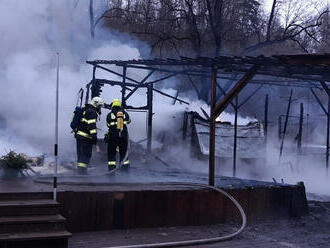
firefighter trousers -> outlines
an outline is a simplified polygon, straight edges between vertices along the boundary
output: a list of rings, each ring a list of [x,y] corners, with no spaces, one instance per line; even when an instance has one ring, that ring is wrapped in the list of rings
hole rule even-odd
[[[116,151],[117,147],[119,148],[120,162],[121,163],[123,163],[123,166],[129,166],[129,161],[127,157],[127,153],[128,143],[127,137],[111,137],[108,142],[108,163],[109,167],[115,167],[116,165]]]
[[[77,142],[77,165],[78,169],[83,168],[87,169],[87,167],[90,161],[92,155],[92,151],[93,143],[92,141],[82,137],[78,137],[76,138]]]

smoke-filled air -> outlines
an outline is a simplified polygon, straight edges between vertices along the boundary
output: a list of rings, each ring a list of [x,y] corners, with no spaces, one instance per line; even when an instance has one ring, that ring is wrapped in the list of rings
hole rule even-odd
[[[1,0],[0,29],[0,79],[0,156],[12,151],[34,157],[43,156],[52,162],[55,137],[55,124],[57,65],[59,57],[59,167],[70,162],[74,168],[77,161],[76,141],[70,125],[78,98],[78,91],[91,81],[93,68],[85,62],[91,60],[135,60],[185,56],[190,57],[211,56],[215,49],[215,55],[259,55],[264,52],[269,55],[266,45],[280,35],[280,29],[271,31],[259,51],[253,47],[252,32],[238,44],[228,38],[219,47],[212,40],[211,33],[197,27],[202,40],[205,36],[206,46],[197,48],[198,42],[188,43],[197,35],[178,37],[179,33],[171,34],[167,29],[170,24],[162,24],[158,42],[156,38],[134,31],[134,25],[119,29],[119,23],[132,21],[133,17],[122,18],[122,12],[114,10],[113,1],[93,1],[92,17],[89,0]],[[303,180],[309,193],[330,195],[329,179],[326,168],[326,117],[308,88],[294,88],[288,119],[286,118],[291,87],[281,87],[276,85],[287,81],[280,77],[274,79],[259,74],[255,79],[255,84],[248,85],[239,93],[238,104],[243,103],[238,109],[237,132],[238,145],[235,177],[273,182],[294,184]],[[181,172],[183,177],[187,171],[207,177],[209,166],[208,160],[209,148],[209,125],[211,76],[190,78],[180,75],[154,84],[155,88],[169,95],[189,103],[189,105],[154,92],[153,99],[152,154],[167,166]],[[232,177],[235,121],[235,100],[234,97],[216,120],[216,175]],[[128,126],[129,138],[132,142],[131,149],[139,149],[146,155],[147,141],[147,112],[128,112],[132,121]],[[219,72],[217,101],[221,101],[224,91],[228,92],[243,75]],[[105,86],[100,96],[108,105],[116,98],[121,99],[121,88],[117,86]],[[145,87],[137,90],[126,103],[131,106],[143,106],[147,104],[147,92]],[[102,108],[100,119],[97,123],[98,139],[102,140],[108,129],[105,119],[110,110]],[[148,74],[148,70],[128,69],[127,76],[142,81]],[[121,81],[121,77],[99,70],[95,77],[102,79]],[[268,114],[268,123],[265,123],[265,95],[269,95]],[[299,132],[300,103],[304,103],[303,123]],[[269,82],[276,80],[275,85],[265,85],[256,92],[258,82]],[[301,53],[298,43],[283,43]],[[274,50],[281,54],[284,49],[279,42],[274,45]],[[165,75],[156,71],[148,80],[154,80]],[[325,97],[319,87],[314,89],[324,103]],[[122,74],[121,67],[110,65],[112,70]],[[282,18],[274,20],[274,29],[282,23]],[[133,155],[141,151],[130,150],[130,159],[134,161]],[[122,3],[126,13],[131,13],[129,7]],[[257,23],[259,30],[267,28],[261,23]],[[155,29],[146,28],[145,33],[155,32]],[[264,8],[258,15],[268,13]],[[238,29],[234,35],[243,35]],[[171,35],[176,37],[171,44]],[[47,173],[53,173],[50,166]],[[313,49],[318,49],[314,43]],[[296,145],[300,139],[301,145]],[[225,30],[222,35],[229,33]]]

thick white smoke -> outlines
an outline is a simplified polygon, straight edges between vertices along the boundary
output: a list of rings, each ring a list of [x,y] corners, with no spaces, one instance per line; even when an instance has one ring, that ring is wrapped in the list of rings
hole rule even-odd
[[[85,64],[86,59],[104,58],[111,59],[136,59],[140,57],[140,52],[128,41],[124,43],[118,38],[103,30],[96,30],[98,34],[93,42],[90,37],[88,7],[88,1],[81,1],[75,6],[76,1],[56,0],[38,0],[34,1],[12,0],[5,0],[1,2],[0,31],[2,38],[0,42],[1,67],[0,72],[1,77],[0,92],[1,101],[0,110],[1,117],[5,120],[6,128],[1,130],[0,147],[0,155],[12,149],[22,152],[38,154],[51,152],[54,138],[56,64],[56,52],[60,53],[60,138],[60,153],[68,150],[74,142],[69,126],[76,100],[76,94],[91,78],[91,67]]]
[[[1,97],[0,114],[5,120],[7,125],[0,140],[0,155],[11,149],[32,154],[50,153],[52,151],[54,136],[56,66],[56,52],[60,52],[60,114],[59,118],[60,142],[60,152],[74,152],[74,140],[70,131],[69,124],[76,101],[78,89],[91,80],[92,68],[84,62],[89,59],[120,59],[124,60],[140,58],[141,50],[137,49],[137,44],[122,35],[112,33],[108,30],[96,29],[96,35],[95,40],[91,40],[90,33],[88,6],[89,1],[80,1],[75,5],[76,1],[56,0],[39,0],[33,1],[7,0],[2,2],[2,13],[0,19],[0,32],[4,35],[0,43],[1,65],[0,74],[2,79],[0,97]],[[154,130],[161,130],[172,127],[171,119],[186,109],[185,105],[172,105],[173,101],[155,93],[154,100],[154,109],[155,115]],[[145,113],[134,114],[134,124],[129,128],[135,130],[130,133],[133,140],[143,139],[145,135]],[[105,87],[102,95],[108,103],[114,98],[120,97],[120,89],[115,87]],[[138,106],[146,103],[146,92],[142,90],[131,98],[130,102],[134,105]],[[128,75],[140,80],[146,75],[142,72],[129,70]],[[97,77],[117,80],[121,78],[99,71]],[[101,117],[100,128],[106,131],[105,120],[105,115]],[[175,91],[167,90],[170,94],[175,95]],[[94,1],[98,3],[103,1]]]
[[[141,58],[141,53],[148,53],[148,47],[126,35],[112,32],[97,27],[95,39],[91,39],[88,7],[89,1],[43,0],[28,1],[18,0],[2,1],[0,32],[4,35],[0,43],[1,65],[0,74],[2,79],[0,95],[1,99],[0,111],[1,119],[5,120],[6,128],[2,128],[0,140],[0,155],[12,150],[35,155],[52,152],[54,140],[56,65],[56,53],[60,52],[60,70],[59,149],[61,157],[75,153],[74,139],[69,126],[77,98],[77,91],[92,79],[92,67],[86,64],[85,60],[102,59],[113,59],[124,60]],[[172,100],[156,94],[154,98],[154,109],[155,115],[154,130],[162,130],[166,128],[171,128],[171,118],[184,110],[185,105],[172,106]],[[132,113],[133,123],[130,127],[130,137],[134,140],[139,140],[145,138],[146,113]],[[119,87],[105,87],[102,94],[106,102],[110,103],[113,98],[119,98],[121,95]],[[146,104],[146,92],[140,89],[129,101],[132,105],[139,106]],[[128,70],[128,75],[140,81],[145,76],[145,72]],[[121,80],[121,78],[99,70],[96,77],[117,80]],[[101,138],[106,129],[105,120],[106,114],[103,114],[99,125]],[[95,12],[102,12],[102,1],[95,1]],[[170,94],[174,95],[175,91],[167,90]]]
[[[32,155],[52,152],[54,137],[56,65],[56,52],[60,52],[60,105],[59,128],[60,132],[59,149],[61,157],[72,155],[71,160],[75,159],[75,149],[74,140],[69,126],[76,101],[78,90],[91,80],[92,68],[84,62],[89,59],[137,59],[148,52],[148,47],[126,35],[112,32],[97,27],[95,40],[91,40],[88,7],[89,1],[57,0],[1,0],[0,31],[1,36],[0,45],[0,74],[1,78],[0,89],[0,156],[12,149]],[[303,159],[293,168],[289,164],[297,160],[295,154],[285,156],[290,163],[282,163],[278,164],[278,149],[269,149],[266,164],[258,163],[248,166],[239,162],[237,171],[239,177],[248,177],[270,181],[273,176],[277,179],[284,178],[285,182],[307,181],[308,189],[318,192],[329,193],[323,163],[324,159]],[[160,132],[167,130],[178,132],[182,123],[179,118],[183,110],[198,110],[202,106],[208,113],[208,106],[200,102],[195,102],[188,108],[184,105],[172,105],[173,100],[154,93],[154,138]],[[130,137],[136,141],[145,138],[145,133],[146,113],[132,113],[133,122],[130,126]],[[181,163],[186,156],[187,169],[194,169],[200,172],[207,172],[207,162],[197,162],[192,160],[187,149],[176,147],[172,153],[173,157],[179,158]],[[102,95],[108,103],[114,98],[120,97],[120,89],[115,87],[106,87]],[[138,106],[146,103],[146,92],[138,89],[137,94],[133,95],[129,103]],[[128,75],[141,80],[146,74],[129,70]],[[223,113],[219,119],[233,122],[234,116],[230,114]],[[97,77],[120,80],[107,73],[98,73]],[[95,1],[96,14],[102,12],[102,1]],[[230,164],[224,171],[219,164],[219,173],[231,175]],[[105,113],[98,126],[105,132]],[[246,124],[253,119],[240,117],[239,124]],[[168,90],[168,94],[175,95],[175,90]]]

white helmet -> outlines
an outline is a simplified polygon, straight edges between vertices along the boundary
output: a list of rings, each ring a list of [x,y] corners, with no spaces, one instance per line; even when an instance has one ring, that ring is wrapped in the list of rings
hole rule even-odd
[[[93,97],[91,101],[91,105],[92,105],[97,108],[100,107],[104,107],[104,102],[102,98],[100,97]]]

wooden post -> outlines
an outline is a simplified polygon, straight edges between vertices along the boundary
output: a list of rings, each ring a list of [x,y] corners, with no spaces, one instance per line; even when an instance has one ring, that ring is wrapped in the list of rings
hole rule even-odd
[[[305,140],[308,144],[309,140],[309,121],[310,105],[310,92],[308,92],[307,101],[307,106],[306,121],[306,125]]]
[[[282,129],[282,117],[281,114],[278,118],[278,135],[279,141],[281,139]]]
[[[88,103],[90,92],[91,83],[94,82],[94,81],[96,77],[96,66],[93,66],[93,71],[92,76],[93,74],[92,78],[92,82],[91,82],[86,85],[86,89],[85,104],[87,104]]]
[[[300,114],[299,125],[299,129],[297,138],[297,142],[298,154],[301,154],[302,141],[303,129],[303,125],[304,111],[304,107],[302,102],[300,105]]]
[[[330,131],[330,96],[328,96],[328,105],[327,122],[327,132],[326,149],[327,149],[326,152],[326,167],[328,173],[329,165],[329,147],[330,143],[329,145]]]
[[[209,185],[214,187],[215,183],[215,121],[216,117],[214,117],[214,113],[216,104],[216,99],[217,69],[213,67],[212,74],[211,94],[210,111],[210,120],[209,141]]]
[[[125,108],[126,108],[126,101],[125,97],[126,89],[126,73],[127,69],[126,66],[123,66],[123,72],[122,87],[121,94],[122,92],[122,107]]]
[[[183,122],[183,126],[182,131],[183,129],[182,138],[184,142],[186,139],[187,134],[188,120],[188,113],[186,112],[184,113]]]
[[[285,137],[287,129],[287,127],[290,111],[292,99],[293,90],[291,90],[290,93],[290,95],[287,109],[285,121],[284,126],[283,134],[280,150],[280,157],[282,156],[284,144]]]
[[[89,82],[86,86],[86,93],[85,100],[85,104],[88,104],[90,89],[90,84]]]
[[[326,92],[328,96],[328,108],[326,112],[325,110],[327,117],[327,132],[326,149],[326,168],[327,174],[328,176],[329,160],[329,146],[330,126],[330,90],[325,81],[320,81],[321,84],[323,88]],[[320,104],[321,106],[323,105],[321,104]]]
[[[147,151],[150,155],[151,151],[152,145],[152,129],[153,111],[153,84],[149,84],[147,88],[147,97],[148,115],[148,121],[147,128],[148,126],[147,133]]]
[[[233,159],[233,177],[236,177],[236,168],[237,152],[237,132],[238,110],[238,96],[236,96],[235,101],[235,113],[234,130],[234,136]]]
[[[267,145],[268,128],[268,110],[269,100],[269,96],[267,93],[265,99],[265,104],[264,119],[264,128],[265,144]]]
[[[234,86],[215,106],[213,114],[214,115],[210,117],[216,119],[225,109],[230,103],[239,93],[248,83],[254,76],[257,72],[259,65],[253,65],[246,73]]]

